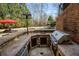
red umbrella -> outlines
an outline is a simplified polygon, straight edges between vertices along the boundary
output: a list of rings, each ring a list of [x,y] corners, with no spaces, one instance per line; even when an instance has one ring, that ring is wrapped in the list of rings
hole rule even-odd
[[[8,19],[4,19],[6,20],[0,20],[0,23],[4,24],[7,23],[11,23],[9,24],[13,23],[16,23],[16,20]]]
[[[5,24],[9,24],[16,23],[16,20],[8,19],[3,19],[5,20],[0,20],[0,23]],[[11,32],[11,29],[8,25],[8,30],[3,31],[5,32],[9,32],[7,31]]]

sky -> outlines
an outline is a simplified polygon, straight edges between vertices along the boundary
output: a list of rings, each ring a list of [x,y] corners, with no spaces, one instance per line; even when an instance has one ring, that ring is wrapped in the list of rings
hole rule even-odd
[[[27,7],[28,7],[31,13],[33,18],[38,19],[36,18],[41,18],[39,17],[41,9],[41,5],[42,5],[42,9],[44,12],[44,14],[45,12],[47,16],[51,16],[50,15],[55,19],[58,14],[58,4],[56,3],[27,3]],[[39,9],[39,10],[38,11],[38,9]]]

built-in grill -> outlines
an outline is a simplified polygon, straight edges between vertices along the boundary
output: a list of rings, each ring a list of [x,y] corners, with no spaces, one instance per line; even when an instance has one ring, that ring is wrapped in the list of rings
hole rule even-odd
[[[70,35],[66,33],[59,31],[54,31],[51,35],[51,41],[56,44],[70,44],[71,42]]]
[[[58,47],[57,45],[60,44],[71,44],[72,42],[70,38],[70,35],[66,33],[59,31],[54,31],[51,35],[51,48],[53,51],[55,55],[56,55]]]

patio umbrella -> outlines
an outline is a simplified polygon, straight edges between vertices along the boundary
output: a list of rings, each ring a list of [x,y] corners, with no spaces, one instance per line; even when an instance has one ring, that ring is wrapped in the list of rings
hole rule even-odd
[[[0,23],[5,24],[9,24],[16,23],[16,20],[8,19],[4,19],[6,20],[0,20]]]
[[[0,23],[5,24],[11,24],[16,23],[16,20],[10,19],[3,19],[5,20],[0,20]],[[8,31],[11,31],[11,29],[12,28],[8,27]]]

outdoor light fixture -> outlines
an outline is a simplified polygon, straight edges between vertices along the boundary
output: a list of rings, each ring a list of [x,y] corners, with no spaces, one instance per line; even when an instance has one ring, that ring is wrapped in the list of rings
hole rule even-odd
[[[29,34],[28,29],[28,17],[32,15],[30,14],[28,14],[24,13],[22,14],[26,16],[26,20],[27,28],[27,34]]]

